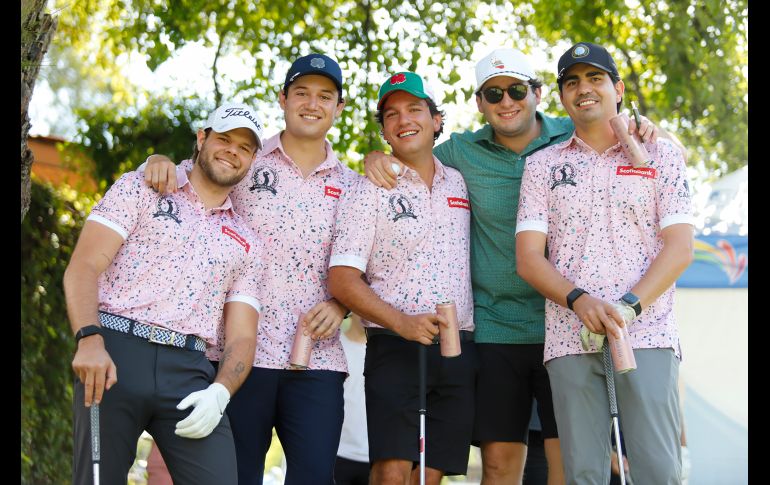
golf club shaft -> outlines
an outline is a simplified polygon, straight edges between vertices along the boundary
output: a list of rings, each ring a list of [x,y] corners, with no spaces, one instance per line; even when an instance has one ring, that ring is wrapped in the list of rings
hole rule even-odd
[[[605,373],[607,390],[611,417],[614,430],[614,434],[621,482],[621,485],[625,485],[625,469],[623,465],[623,458],[622,447],[620,439],[620,433],[618,413],[613,367],[611,362],[611,358],[609,346],[609,343],[606,339],[603,346],[603,365]]]
[[[425,485],[425,425],[426,407],[427,355],[427,346],[418,343],[419,347],[418,355],[419,365],[419,397],[420,437],[420,485]]]

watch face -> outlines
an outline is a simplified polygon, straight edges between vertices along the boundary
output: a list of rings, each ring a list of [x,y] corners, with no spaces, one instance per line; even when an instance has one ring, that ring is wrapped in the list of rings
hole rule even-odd
[[[625,302],[632,306],[638,303],[639,302],[639,298],[634,295],[630,293],[626,293],[621,299]]]

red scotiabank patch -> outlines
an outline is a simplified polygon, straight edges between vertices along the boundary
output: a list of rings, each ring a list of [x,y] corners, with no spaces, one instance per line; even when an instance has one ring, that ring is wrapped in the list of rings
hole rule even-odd
[[[470,211],[470,204],[467,199],[452,197],[448,197],[448,206],[455,208],[463,208]]]
[[[245,248],[247,254],[250,248],[250,244],[241,236],[234,230],[227,226],[222,226],[222,233],[228,235]]]
[[[402,73],[398,73],[400,74],[393,75],[390,80],[390,83],[393,85],[402,83],[406,81],[406,75]]]
[[[341,194],[341,189],[330,186],[325,186],[325,194],[326,196],[330,196],[335,198],[339,198]]]
[[[616,174],[622,176],[639,176],[647,178],[656,178],[656,169],[649,167],[618,166],[616,170]]]

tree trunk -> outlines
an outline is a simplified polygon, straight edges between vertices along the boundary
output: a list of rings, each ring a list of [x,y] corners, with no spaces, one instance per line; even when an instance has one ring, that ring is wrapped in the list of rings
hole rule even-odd
[[[22,28],[21,37],[21,220],[23,221],[28,209],[30,200],[30,171],[33,160],[33,155],[27,145],[27,141],[30,125],[28,114],[28,107],[42,62],[56,28],[57,20],[49,14],[43,13],[47,0],[22,0],[21,5]]]

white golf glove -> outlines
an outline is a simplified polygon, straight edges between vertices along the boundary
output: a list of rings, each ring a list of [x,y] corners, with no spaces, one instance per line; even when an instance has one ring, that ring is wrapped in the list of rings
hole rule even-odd
[[[186,397],[177,405],[177,409],[184,410],[194,405],[194,410],[184,419],[177,423],[175,433],[180,436],[193,439],[199,439],[208,436],[219,423],[230,398],[230,394],[226,387],[218,383],[212,383],[207,389],[193,392]]]
[[[613,305],[623,318],[626,325],[630,324],[635,318],[636,314],[633,308],[622,303],[614,303]]]

